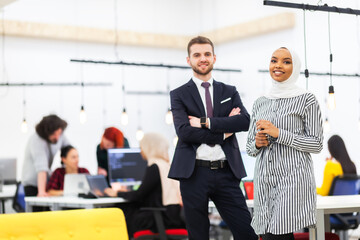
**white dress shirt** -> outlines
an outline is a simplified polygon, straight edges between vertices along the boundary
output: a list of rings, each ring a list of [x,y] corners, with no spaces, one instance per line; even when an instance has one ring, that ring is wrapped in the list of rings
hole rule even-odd
[[[215,161],[218,160],[226,160],[226,156],[221,147],[220,144],[216,144],[215,146],[211,147],[208,145],[204,143],[199,146],[196,152],[196,159],[205,160]],[[192,78],[196,85],[198,89],[203,105],[205,110],[205,114],[207,113],[206,109],[205,88],[200,85],[204,82],[196,77],[192,77]],[[213,79],[212,77],[206,82],[210,82],[209,90],[211,98],[212,104],[213,102]],[[209,120],[209,129],[210,127],[210,118]]]

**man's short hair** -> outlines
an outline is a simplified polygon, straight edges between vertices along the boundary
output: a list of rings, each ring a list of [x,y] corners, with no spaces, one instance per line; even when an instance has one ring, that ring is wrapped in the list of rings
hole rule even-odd
[[[187,47],[188,55],[189,57],[190,55],[190,47],[195,44],[210,44],[212,48],[213,52],[214,55],[214,46],[211,40],[210,39],[203,36],[198,36],[190,40]]]
[[[42,138],[48,142],[49,142],[49,136],[51,135],[57,130],[61,128],[63,131],[65,130],[67,126],[67,122],[56,115],[50,115],[43,117],[43,119],[37,124],[35,128],[38,135]]]

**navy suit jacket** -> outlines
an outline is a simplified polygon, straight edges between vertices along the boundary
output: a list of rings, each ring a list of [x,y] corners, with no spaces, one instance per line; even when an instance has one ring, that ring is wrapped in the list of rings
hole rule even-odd
[[[224,140],[224,133],[234,133],[242,131],[247,131],[249,127],[250,117],[247,111],[243,105],[239,95],[235,87],[213,80],[213,116],[210,120],[210,129],[206,129],[191,127],[189,121],[188,116],[202,117],[206,116],[204,107],[197,87],[192,78],[189,82],[170,92],[171,102],[171,108],[174,120],[175,129],[178,137],[178,141],[169,173],[169,178],[178,179],[185,179],[191,176],[195,167],[196,150],[202,143],[211,144],[220,144],[224,152],[233,173],[238,180],[246,176],[246,172],[241,157],[237,140],[235,134]],[[231,110],[237,107],[241,109],[240,115],[229,117]],[[229,98],[231,99],[222,103],[221,102]]]

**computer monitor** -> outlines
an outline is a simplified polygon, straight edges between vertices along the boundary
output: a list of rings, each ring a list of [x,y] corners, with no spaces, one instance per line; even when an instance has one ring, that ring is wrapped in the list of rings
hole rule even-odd
[[[142,158],[140,153],[140,149],[136,148],[120,148],[116,149],[108,149],[108,172],[110,184],[117,182],[123,185],[130,185],[132,186],[139,185],[144,176],[147,165],[147,162]]]
[[[17,180],[17,176],[16,171],[17,173],[17,167],[16,158],[0,158],[0,181],[3,180],[4,184],[16,184]]]
[[[241,151],[241,155],[245,168],[247,175],[248,176],[242,179],[243,180],[253,180],[254,176],[254,174],[256,158],[254,157],[249,156],[246,152],[247,151]]]

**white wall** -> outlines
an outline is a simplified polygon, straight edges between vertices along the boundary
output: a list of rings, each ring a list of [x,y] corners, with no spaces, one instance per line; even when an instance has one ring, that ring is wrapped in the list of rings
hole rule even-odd
[[[186,82],[191,76],[191,71],[71,63],[69,59],[74,58],[114,61],[115,57],[113,45],[5,37],[4,61],[0,58],[0,82],[81,82],[81,66],[85,82],[111,82],[113,87],[85,87],[85,106],[88,116],[88,122],[84,125],[79,124],[79,113],[81,102],[81,87],[30,87],[26,89],[27,110],[26,114],[30,129],[27,134],[21,133],[23,87],[0,87],[0,107],[2,114],[0,118],[0,157],[16,156],[21,166],[26,141],[34,131],[33,127],[45,114],[56,113],[70,123],[65,133],[80,152],[81,165],[89,168],[93,174],[96,170],[95,146],[99,143],[104,127],[116,126],[123,130],[130,142],[131,146],[139,146],[134,135],[139,124],[145,132],[154,131],[163,133],[171,142],[175,134],[173,127],[165,124],[164,119],[169,102],[168,96],[126,96],[126,105],[131,122],[126,128],[120,125],[120,117],[123,104],[121,85],[124,80],[128,91],[166,91],[168,75],[171,89]],[[261,5],[263,1],[244,0],[240,1],[232,0],[193,1],[141,0],[131,1],[119,0],[118,5],[118,29],[149,32],[195,35],[203,31],[249,21],[256,18],[290,11],[297,14],[296,28],[232,42],[216,46],[217,61],[216,68],[239,68],[243,70],[242,74],[214,72],[214,78],[237,86],[246,107],[250,111],[254,100],[268,89],[270,82],[269,75],[258,73],[258,69],[267,69],[271,53],[280,46],[293,47],[304,61],[302,11]],[[114,0],[19,0],[5,8],[5,19],[107,28],[114,29]],[[315,93],[321,105],[323,116],[327,115],[332,125],[331,132],[325,134],[324,149],[321,154],[314,155],[314,163],[318,185],[321,181],[325,157],[329,155],[326,144],[327,138],[336,133],[343,137],[346,143],[351,157],[360,169],[360,153],[356,151],[358,146],[359,92],[360,85],[359,79],[334,77],[333,83],[336,92],[337,108],[332,113],[326,109],[324,100],[328,92],[329,77],[310,76],[309,90]],[[343,14],[331,14],[332,49],[334,54],[333,73],[359,73],[359,27],[357,17]],[[310,71],[321,72],[329,72],[328,52],[327,13],[315,12],[307,12],[307,41],[308,67]],[[186,51],[169,49],[119,46],[118,50],[121,61],[156,63],[165,63],[185,65]],[[246,137],[246,133],[238,133],[240,146],[244,149]],[[357,0],[352,0],[342,7],[359,8]],[[7,78],[2,77],[3,63],[6,67]],[[337,1],[330,1],[328,5],[338,5]],[[305,87],[305,82],[302,78],[298,83]],[[315,4],[319,1],[312,0],[308,4]],[[142,118],[137,117],[140,109]],[[0,56],[2,52],[0,44]]]

